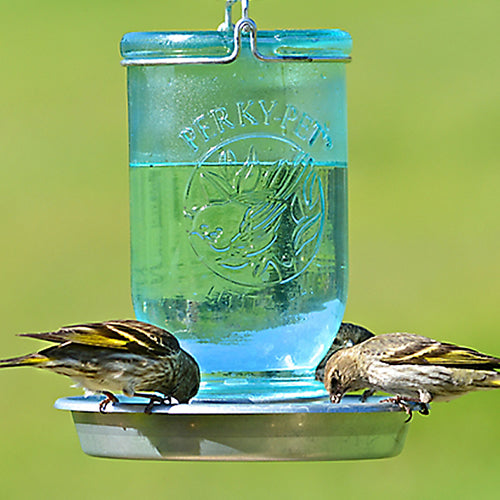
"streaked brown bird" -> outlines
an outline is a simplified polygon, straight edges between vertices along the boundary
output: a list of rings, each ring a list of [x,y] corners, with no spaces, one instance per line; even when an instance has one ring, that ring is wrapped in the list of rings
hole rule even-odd
[[[367,329],[361,326],[346,322],[342,322],[337,334],[324,358],[319,363],[316,369],[315,375],[315,379],[321,382],[324,382],[324,375],[326,363],[332,355],[334,353],[340,350],[360,343],[375,335]]]
[[[468,348],[440,342],[426,337],[408,333],[390,333],[374,336],[357,345],[340,350],[332,355],[326,365],[324,383],[333,403],[339,403],[346,392],[366,389],[364,396],[380,391],[395,395],[387,400],[398,404],[411,416],[411,402],[426,404],[432,401],[446,401],[475,390],[500,388],[500,373],[495,370],[500,369],[500,359]]]
[[[119,402],[113,392],[122,391],[127,397],[137,396],[151,399],[145,409],[145,413],[150,413],[155,402],[171,401],[173,397],[180,403],[186,403],[197,394],[200,382],[200,372],[198,364],[192,356],[181,348],[177,339],[168,331],[147,323],[135,320],[117,320],[63,327],[55,332],[20,334],[23,336],[55,342],[59,344],[28,355],[0,361],[0,367],[31,366],[48,370],[70,377],[79,386],[92,393],[101,393],[106,397],[99,405],[100,412],[104,412],[107,404]],[[155,393],[163,394],[162,398]]]

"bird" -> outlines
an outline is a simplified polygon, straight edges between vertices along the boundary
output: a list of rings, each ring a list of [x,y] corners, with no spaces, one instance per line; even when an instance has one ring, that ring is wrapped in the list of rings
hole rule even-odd
[[[143,397],[151,399],[144,409],[145,413],[151,413],[155,403],[172,402],[173,397],[180,403],[187,403],[197,394],[200,383],[200,368],[194,357],[181,348],[175,336],[166,330],[145,322],[134,320],[113,320],[100,322],[74,325],[63,327],[56,331],[41,333],[26,333],[21,336],[54,342],[58,344],[34,353],[0,361],[0,367],[32,366],[68,376],[87,392],[103,394],[106,398],[99,403],[99,411],[104,414],[107,404],[120,402],[114,393],[120,391],[128,397]]]
[[[412,416],[412,403],[420,403],[421,413],[428,414],[429,410],[427,405],[432,401],[447,401],[472,391],[500,388],[500,373],[496,370],[500,369],[500,358],[484,354],[472,349],[434,340],[430,338],[410,333],[389,333],[374,336],[356,345],[335,352],[326,363],[324,384],[332,403],[339,403],[346,392],[364,389],[363,399],[379,390],[395,396],[381,400],[396,403],[408,414],[408,422]]]
[[[340,350],[360,343],[374,336],[372,332],[361,326],[347,322],[342,322],[340,326],[337,334],[325,356],[323,358],[318,365],[315,372],[315,379],[320,382],[324,382],[324,377],[325,367],[328,360],[332,355],[334,353]]]

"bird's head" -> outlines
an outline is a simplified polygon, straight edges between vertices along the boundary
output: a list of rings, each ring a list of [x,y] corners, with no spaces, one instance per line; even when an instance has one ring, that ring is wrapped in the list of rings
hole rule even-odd
[[[198,392],[200,384],[200,369],[198,364],[192,356],[183,350],[184,357],[178,382],[171,395],[180,403],[188,403]]]
[[[344,387],[341,373],[336,369],[331,369],[326,371],[325,383],[325,387],[329,394],[332,403],[340,403],[343,396],[348,389]]]
[[[331,356],[326,365],[324,383],[325,387],[328,392],[333,403],[339,403],[346,392],[361,389],[366,386],[360,376],[355,357],[351,356],[351,352],[355,348],[339,350]]]

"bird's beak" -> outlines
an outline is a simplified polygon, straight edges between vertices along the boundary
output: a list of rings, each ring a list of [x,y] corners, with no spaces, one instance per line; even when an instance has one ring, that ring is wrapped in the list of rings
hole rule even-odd
[[[343,393],[334,393],[336,394],[332,394],[330,398],[332,403],[336,404],[340,403],[343,396]]]

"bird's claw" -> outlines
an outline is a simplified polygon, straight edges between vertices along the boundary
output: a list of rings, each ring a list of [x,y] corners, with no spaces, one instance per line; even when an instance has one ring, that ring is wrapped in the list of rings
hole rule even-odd
[[[396,404],[404,411],[405,411],[408,416],[406,420],[405,419],[405,423],[407,423],[411,421],[413,416],[413,411],[407,400],[403,400],[400,396],[395,396],[393,397],[388,398],[381,400],[380,399],[380,403],[387,402],[391,403]],[[418,410],[421,411],[423,410]]]
[[[145,415],[146,414],[151,414],[155,403],[164,404],[171,404],[171,397],[169,396],[164,397],[156,395],[136,393],[135,392],[134,396],[139,397],[149,398],[149,401],[144,410]]]
[[[114,404],[119,402],[118,398],[113,394],[112,393],[107,391],[103,391],[103,395],[105,396],[105,399],[100,402],[99,405],[99,409],[100,413],[105,414],[107,405],[110,403]]]
[[[149,403],[146,406],[144,410],[145,415],[146,414],[151,414],[155,403],[164,404],[167,398],[163,398],[158,396],[151,396]]]
[[[371,397],[375,392],[375,391],[371,389],[366,389],[362,394],[360,398],[361,403],[365,403],[369,397]]]
[[[387,398],[380,401],[381,402],[388,402],[396,404],[403,410],[407,413],[408,417],[405,421],[405,423],[410,422],[413,416],[413,411],[409,403],[419,403],[419,408],[417,411],[421,414],[426,416],[430,414],[430,409],[428,404],[422,402],[417,399],[414,400],[410,399],[404,399],[399,396],[395,396],[393,397]]]

